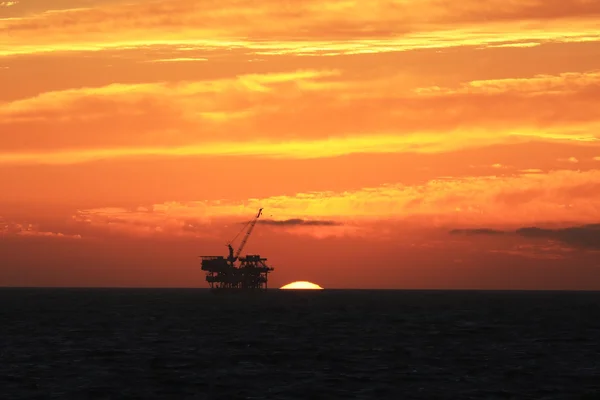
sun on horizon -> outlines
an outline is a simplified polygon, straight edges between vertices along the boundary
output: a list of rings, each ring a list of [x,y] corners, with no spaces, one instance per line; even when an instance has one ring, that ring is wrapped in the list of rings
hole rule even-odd
[[[279,289],[285,289],[283,290],[290,289],[313,290],[321,290],[324,288],[314,283],[306,281],[296,281],[291,283],[290,283],[283,286]]]

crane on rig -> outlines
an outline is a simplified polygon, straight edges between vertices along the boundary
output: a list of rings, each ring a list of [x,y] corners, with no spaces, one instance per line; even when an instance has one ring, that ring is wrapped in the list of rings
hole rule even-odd
[[[228,261],[232,264],[237,261],[251,234],[262,213],[263,208],[260,208],[254,219],[248,222],[242,229],[227,245],[229,252]],[[235,253],[231,244],[239,235],[247,226],[248,228],[243,239]]]

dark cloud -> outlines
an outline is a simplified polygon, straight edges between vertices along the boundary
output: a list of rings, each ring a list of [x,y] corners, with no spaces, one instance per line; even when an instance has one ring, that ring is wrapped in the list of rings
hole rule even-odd
[[[526,227],[520,228],[515,231],[503,231],[485,228],[469,229],[455,229],[450,231],[450,234],[481,235],[515,234],[522,237],[531,238],[538,238],[555,240],[576,248],[600,250],[600,223],[570,227],[553,229],[536,227]]]
[[[506,232],[499,230],[492,229],[486,228],[478,228],[476,229],[455,229],[450,231],[450,234],[476,235],[498,235],[505,234]]]
[[[338,226],[342,224],[335,221],[327,220],[307,220],[296,218],[297,219],[277,220],[265,219],[257,221],[259,224],[275,226]]]
[[[536,238],[544,238],[557,240],[574,247],[600,250],[600,224],[590,224],[580,226],[554,229],[548,229],[536,227],[525,227],[517,230],[516,233],[521,236]]]

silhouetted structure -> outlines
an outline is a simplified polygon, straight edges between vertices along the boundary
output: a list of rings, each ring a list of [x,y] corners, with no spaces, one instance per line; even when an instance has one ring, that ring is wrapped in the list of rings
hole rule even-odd
[[[248,227],[245,236],[235,254],[231,242],[227,245],[229,250],[229,254],[227,258],[223,256],[201,256],[201,269],[206,272],[206,280],[213,291],[225,290],[240,291],[267,290],[268,286],[268,273],[275,269],[266,264],[267,259],[263,258],[259,255],[246,255],[246,257],[239,257],[262,212],[261,208],[254,219],[247,223],[233,240]],[[239,264],[235,263],[239,260]]]

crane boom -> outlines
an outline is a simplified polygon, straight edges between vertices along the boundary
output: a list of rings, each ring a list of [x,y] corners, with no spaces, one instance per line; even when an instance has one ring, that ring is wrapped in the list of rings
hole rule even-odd
[[[241,243],[234,256],[234,260],[237,260],[243,249],[246,243],[258,220],[262,213],[263,208],[260,208],[254,220],[251,222],[249,227]]]

